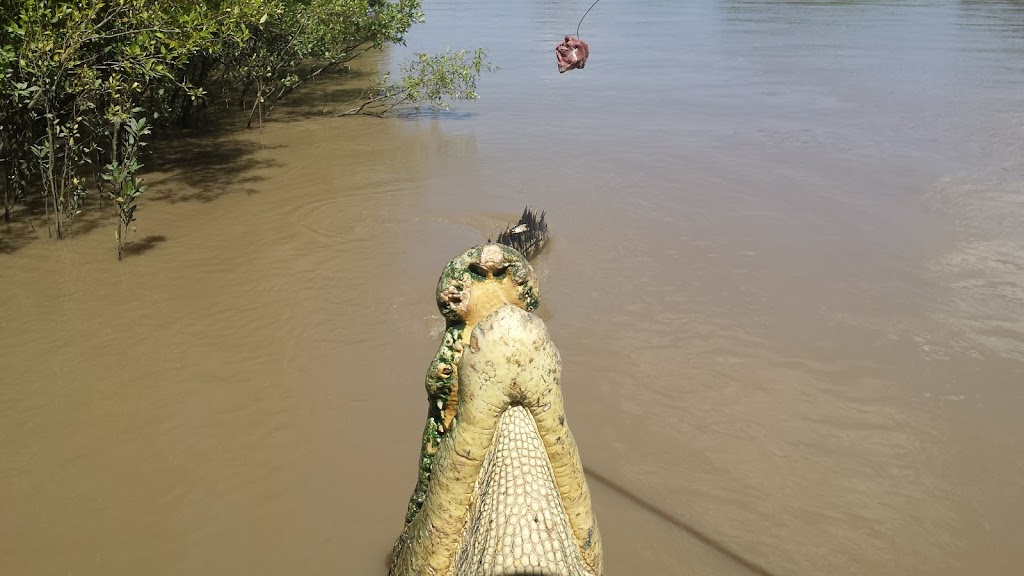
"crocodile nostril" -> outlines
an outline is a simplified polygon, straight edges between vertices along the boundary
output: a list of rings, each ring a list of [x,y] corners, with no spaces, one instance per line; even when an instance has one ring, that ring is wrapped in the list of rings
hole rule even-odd
[[[488,276],[488,270],[478,263],[469,263],[469,268],[472,273],[485,278]]]

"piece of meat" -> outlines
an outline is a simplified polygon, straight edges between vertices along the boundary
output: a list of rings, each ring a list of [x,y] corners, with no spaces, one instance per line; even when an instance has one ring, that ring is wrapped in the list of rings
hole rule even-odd
[[[570,36],[565,36],[564,41],[556,46],[555,50],[559,73],[563,73],[569,70],[576,69],[583,69],[589,54],[589,47],[587,43],[577,38]]]

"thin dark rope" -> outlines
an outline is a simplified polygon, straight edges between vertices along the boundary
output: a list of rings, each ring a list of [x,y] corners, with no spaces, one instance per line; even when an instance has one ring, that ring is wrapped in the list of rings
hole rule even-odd
[[[578,40],[579,36],[579,32],[580,26],[587,15],[591,10],[600,0],[595,0],[595,1],[588,9],[581,18],[581,19],[578,24],[576,32],[576,37]]]
[[[584,471],[588,478],[595,480],[636,505],[713,549],[746,569],[757,576],[776,576],[771,571],[754,561],[747,558],[716,538],[663,510],[652,503],[640,497],[622,485],[584,465]]]

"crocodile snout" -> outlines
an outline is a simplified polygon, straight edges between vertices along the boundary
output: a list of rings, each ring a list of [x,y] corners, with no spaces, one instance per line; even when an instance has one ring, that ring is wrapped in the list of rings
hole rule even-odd
[[[490,244],[482,247],[479,260],[475,262],[470,263],[469,267],[472,272],[486,278],[499,278],[503,276],[509,267],[509,263],[505,261],[504,253],[498,244]]]

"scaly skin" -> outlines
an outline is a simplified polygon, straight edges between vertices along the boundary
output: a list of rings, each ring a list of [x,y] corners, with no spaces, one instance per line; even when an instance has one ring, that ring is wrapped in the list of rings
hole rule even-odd
[[[563,574],[569,576],[596,576],[603,575],[601,543],[576,445],[566,424],[560,388],[560,358],[541,320],[531,313],[540,303],[534,270],[520,253],[504,245],[489,244],[473,247],[451,261],[442,274],[437,289],[438,306],[447,321],[443,340],[426,378],[429,407],[422,445],[418,481],[410,501],[404,529],[394,548],[390,576],[502,576],[508,574]]]
[[[474,327],[482,318],[502,304],[510,303],[529,311],[535,310],[539,304],[539,291],[535,273],[524,257],[514,249],[500,244],[486,244],[470,248],[449,262],[443,271],[436,289],[437,306],[447,322],[441,344],[428,370],[425,383],[428,399],[428,415],[423,435],[418,482],[409,504],[406,519],[406,525],[415,517],[421,507],[436,450],[446,430],[450,428],[457,404],[458,368],[465,342]]]

